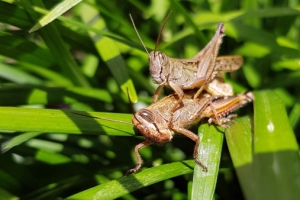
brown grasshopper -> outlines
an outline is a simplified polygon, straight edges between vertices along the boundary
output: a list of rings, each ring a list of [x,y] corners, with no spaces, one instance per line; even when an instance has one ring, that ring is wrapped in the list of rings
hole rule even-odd
[[[233,95],[233,91],[230,85],[223,83],[221,77],[222,73],[227,72],[234,71],[240,68],[243,62],[243,57],[235,55],[231,56],[226,56],[216,57],[224,35],[224,24],[220,23],[218,26],[214,36],[211,40],[194,58],[188,59],[184,59],[170,58],[162,52],[156,50],[162,30],[171,13],[170,13],[164,22],[158,36],[154,51],[149,53],[138,33],[131,15],[130,16],[132,23],[137,34],[149,57],[150,71],[154,83],[159,84],[159,86],[155,92],[152,103],[158,102],[157,101],[162,89],[165,85],[171,87],[177,94],[179,98],[172,110],[173,112],[182,101],[184,94],[183,90],[198,88],[198,92],[194,95],[194,99],[198,97],[203,89],[204,89],[214,96],[229,96]],[[213,80],[214,76],[218,79]]]
[[[138,150],[155,143],[163,143],[171,141],[175,133],[181,134],[191,139],[196,143],[193,156],[197,164],[203,168],[203,171],[207,171],[207,167],[203,164],[202,164],[198,158],[198,147],[200,142],[198,136],[189,130],[190,127],[198,123],[202,119],[206,117],[209,118],[208,123],[216,123],[222,126],[226,128],[232,123],[231,118],[236,117],[236,115],[230,113],[253,100],[253,96],[252,92],[226,97],[219,97],[211,102],[211,96],[207,93],[203,93],[195,99],[193,98],[195,91],[187,92],[182,100],[181,107],[172,114],[172,108],[177,102],[179,97],[175,94],[172,94],[151,105],[136,112],[132,119],[134,125],[137,129],[147,140],[135,146],[135,152],[138,163],[136,167],[129,170],[126,174],[134,173],[139,170],[142,164],[142,160]],[[214,108],[218,116],[215,116],[215,111],[211,108]],[[220,118],[221,125],[217,119],[217,118]]]

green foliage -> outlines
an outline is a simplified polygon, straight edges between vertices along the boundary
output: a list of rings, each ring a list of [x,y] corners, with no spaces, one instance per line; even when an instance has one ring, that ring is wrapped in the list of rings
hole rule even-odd
[[[30,0],[5,0],[0,2],[0,138],[1,145],[0,170],[0,199],[110,199],[114,198],[133,199],[299,199],[300,162],[298,153],[300,124],[299,88],[300,72],[300,8],[297,1],[227,1],[181,1],[153,0],[145,2],[134,0],[127,1],[79,0],[52,1]],[[208,168],[208,173],[203,172],[192,160],[194,143],[187,138],[180,136],[174,138],[173,142],[160,146],[150,146],[140,151],[144,162],[141,171],[133,175],[123,176],[124,172],[135,165],[134,146],[143,140],[130,124],[107,120],[119,120],[130,122],[131,116],[127,98],[128,92],[136,110],[149,104],[156,87],[151,83],[147,55],[137,37],[129,18],[130,12],[147,49],[154,49],[157,36],[164,19],[172,9],[172,14],[165,27],[157,49],[172,57],[181,58],[191,58],[207,44],[219,22],[224,22],[226,36],[222,44],[219,55],[242,55],[245,61],[241,70],[225,75],[225,81],[232,84],[236,93],[254,90],[255,100],[253,104],[241,109],[235,123],[223,133],[223,129],[205,124],[199,127],[198,134],[202,139],[199,151],[201,160]],[[106,119],[102,120],[81,115],[93,116]]]

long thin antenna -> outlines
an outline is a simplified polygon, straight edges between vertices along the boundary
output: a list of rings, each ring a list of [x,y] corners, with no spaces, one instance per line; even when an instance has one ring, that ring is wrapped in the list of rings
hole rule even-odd
[[[172,12],[173,11],[170,11],[163,24],[159,32],[159,33],[156,43],[154,51],[155,52],[159,42],[161,35],[165,25],[169,18]]]
[[[132,17],[131,14],[129,14],[131,21],[136,32],[138,37],[140,40],[142,44],[148,55],[149,57],[149,53],[147,49],[140,36],[138,32]]]
[[[115,122],[117,122],[133,126],[135,126],[131,123],[120,120],[116,120],[105,118],[91,116],[79,113],[74,112],[70,112],[77,115],[78,115],[87,117],[97,119],[108,121]]]

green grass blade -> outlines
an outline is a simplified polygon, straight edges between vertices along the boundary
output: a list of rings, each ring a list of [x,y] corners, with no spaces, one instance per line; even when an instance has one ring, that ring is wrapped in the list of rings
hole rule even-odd
[[[29,140],[42,134],[44,133],[38,132],[27,132],[29,133],[24,133],[17,136],[7,141],[1,145],[1,152],[4,153],[12,148],[21,144]]]
[[[43,81],[34,76],[23,71],[17,68],[7,65],[3,63],[0,63],[0,77],[11,81],[16,83],[23,84],[42,84],[43,82]]]
[[[298,146],[296,141],[292,130],[287,117],[286,111],[280,98],[276,94],[271,91],[266,90],[261,92],[255,92],[254,110],[255,112],[254,118],[255,138],[259,136],[261,140],[255,141],[254,152],[259,153],[271,152],[285,150],[294,150],[298,151]]]
[[[60,16],[68,10],[70,9],[82,1],[83,0],[64,0],[57,4],[49,13],[44,16],[31,28],[29,32],[33,32],[45,26]]]
[[[15,195],[14,195],[8,191],[2,188],[0,188],[0,197],[1,199],[14,200],[18,200],[19,198]]]
[[[4,32],[0,32],[0,54],[7,57],[17,60],[20,63],[24,63],[29,64],[32,66],[43,67],[47,68],[50,66],[55,64],[55,61],[49,50],[41,47],[35,43],[17,36],[12,35]]]
[[[297,180],[300,176],[300,161],[298,151],[298,146],[296,142],[294,134],[289,123],[285,109],[281,101],[277,95],[270,91],[263,91],[259,92],[255,92],[254,111],[254,135],[252,140],[250,128],[251,127],[249,118],[242,119],[239,123],[234,124],[226,133],[231,156],[239,178],[242,188],[247,199],[296,199],[300,198],[299,193],[300,185]]]
[[[193,178],[193,182],[191,198],[192,200],[203,199],[212,199],[215,193],[215,189],[218,175],[222,149],[223,139],[224,136],[222,132],[219,131],[220,127],[211,126],[207,124],[203,124],[205,125],[201,125],[198,131],[199,137],[202,138],[201,141],[199,150],[200,160],[203,164],[207,166],[209,172],[204,172],[200,166],[196,165],[194,174]]]
[[[25,71],[30,72],[42,77],[47,80],[48,80],[56,85],[63,86],[73,86],[72,82],[65,76],[64,76],[61,74],[50,69],[45,68],[40,66],[32,65],[22,62],[20,68]]]
[[[77,102],[94,102],[101,101],[111,103],[112,101],[112,97],[106,90],[91,88],[67,87],[69,88],[59,87],[50,87],[31,85],[21,85],[7,86],[3,85],[0,89],[1,94],[0,97],[0,106],[16,106],[21,105],[44,104],[52,104],[59,103],[57,104],[64,103],[71,104]]]
[[[274,8],[268,7],[270,8],[260,9],[250,9],[245,12],[241,15],[235,18],[234,20],[238,20],[258,18],[265,18],[283,16],[296,16],[300,14],[300,11],[296,9],[292,8],[282,7]]]
[[[61,69],[69,78],[75,85],[80,86],[89,87],[89,83],[83,75],[74,59],[59,33],[56,27],[53,23],[52,23],[40,30],[40,32],[39,32],[53,55],[56,59]],[[32,0],[36,6],[44,7],[43,2],[39,0]],[[31,11],[28,12],[32,18],[37,18],[40,16],[36,13]],[[22,0],[26,2],[28,1],[26,0]]]
[[[300,176],[300,168],[299,149],[295,137],[288,120],[285,108],[277,95],[270,91],[264,91],[260,92],[255,92],[254,112],[254,130],[255,128],[254,137],[254,172],[253,176],[259,184],[255,187],[252,194],[255,199],[260,198],[264,199],[272,197],[271,199],[296,199],[300,198],[300,183],[297,181]]]
[[[99,54],[106,63],[124,93],[127,94],[128,91],[132,102],[137,102],[137,97],[132,80],[129,78],[129,74],[124,61],[116,44],[112,39],[105,37],[100,37],[99,35],[89,32],[90,35],[95,44],[95,46]],[[99,15],[99,12],[89,5],[84,3],[81,6],[81,13],[84,22],[89,24],[93,27],[100,29],[107,29],[104,19]],[[88,15],[85,13],[89,13]]]
[[[260,30],[244,24],[238,21],[233,21],[231,22],[226,24],[226,33],[229,37],[230,36],[239,40],[246,40],[254,42],[264,46],[264,47],[269,49],[270,51],[271,49],[274,54],[279,54],[283,56],[287,56],[287,58],[299,58],[299,51],[292,48],[283,47],[278,44],[276,39],[274,35],[265,31]]]
[[[99,34],[99,35],[107,37],[124,44],[131,47],[144,51],[144,50],[143,46],[139,43],[135,42],[133,42],[120,36],[116,34],[114,34],[108,31],[99,30],[98,28],[91,27],[90,25],[79,22],[77,20],[66,18],[68,17],[61,16],[57,19],[60,20],[66,24],[65,26],[73,26],[78,28],[84,30]],[[3,16],[3,18],[1,18],[1,13],[0,16],[0,20],[3,21],[11,22],[11,21],[15,22],[15,25],[19,27],[26,28],[27,28],[27,25],[24,25],[23,21],[29,20],[28,19],[28,17],[25,11],[14,5],[12,5],[7,7],[10,9],[7,11],[9,16],[13,17],[13,20],[9,20],[8,21],[7,16]],[[13,2],[15,3],[22,6],[28,10],[29,11],[33,11],[37,13],[43,14],[47,14],[48,12],[47,10],[40,7],[34,6],[32,6],[29,4],[17,2]],[[16,11],[15,12],[16,9],[18,14],[19,13],[21,19],[14,19],[14,15]],[[66,33],[66,31],[63,32],[65,33],[61,33],[66,37],[71,37],[70,33]],[[77,34],[73,31],[70,31],[74,34]],[[0,1],[0,5],[1,7],[1,3]]]
[[[68,200],[81,199],[90,199],[99,200],[114,199],[139,189],[161,181],[169,179],[173,177],[179,176],[193,172],[194,161],[184,161],[180,162],[176,162],[155,167],[144,170],[139,173],[123,177],[100,185],[81,192],[73,195],[65,199]]]
[[[247,116],[245,117],[235,119],[236,123],[232,124],[225,132],[227,144],[229,148],[230,154],[232,158],[234,166],[234,167],[238,168],[237,169],[238,176],[239,174],[238,167],[251,163],[253,159],[252,156],[252,138],[251,125],[251,121],[250,117]],[[248,174],[242,174],[245,176]],[[247,175],[251,176],[251,173]]]
[[[131,136],[135,134],[133,130],[133,126],[127,124],[123,124],[119,122],[95,119],[88,117],[77,115],[70,111],[64,110],[36,109],[22,108],[4,107],[0,107],[1,116],[0,117],[0,130],[18,131],[25,132],[39,132],[71,134],[101,134],[125,136]],[[131,119],[132,115],[128,114],[103,113],[89,112],[79,112],[79,111],[75,113],[80,113],[85,115],[109,119],[112,120],[121,120],[126,122],[131,123]]]
[[[182,5],[176,0],[172,0],[172,5],[179,10],[184,17],[187,23],[192,27],[194,31],[194,35],[198,38],[200,44],[203,48],[206,44],[207,40],[206,38],[201,31],[200,32],[197,26],[193,21],[191,17]]]
[[[300,118],[300,103],[296,103],[293,107],[290,113],[289,118],[290,123],[293,128],[297,126],[299,124]]]
[[[250,166],[253,161],[253,156],[252,143],[253,141],[252,136],[251,125],[251,121],[250,117],[246,116],[241,118],[235,119],[236,123],[232,124],[225,132],[226,139],[230,154],[241,186],[245,197],[250,199],[252,196],[250,189],[255,182],[252,183],[253,169],[244,166]]]
[[[30,27],[31,25],[31,23],[28,14],[27,16],[23,9],[18,8],[17,6],[7,2],[1,1],[0,2],[0,21],[5,23],[13,25],[19,27]]]

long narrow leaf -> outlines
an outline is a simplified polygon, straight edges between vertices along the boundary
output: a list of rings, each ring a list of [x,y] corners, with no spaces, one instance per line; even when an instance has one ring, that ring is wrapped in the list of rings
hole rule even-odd
[[[40,30],[40,33],[52,53],[56,59],[61,69],[65,74],[69,76],[69,77],[75,85],[80,86],[88,87],[89,85],[88,81],[86,79],[83,75],[79,68],[79,67],[72,56],[63,40],[60,35],[56,27],[53,23],[52,23]],[[43,2],[39,0],[32,0],[36,6],[44,7]],[[39,16],[37,13],[31,11],[31,13],[29,10],[29,13],[33,19]],[[25,1],[30,1],[28,0],[22,0]]]
[[[119,50],[115,43],[112,39],[104,37],[99,37],[101,36],[90,32],[90,35],[95,44],[94,44],[99,54],[106,63],[116,80],[121,87],[122,91],[126,94],[129,92],[130,97],[133,102],[137,102],[137,97],[132,80],[129,78],[129,74]],[[100,29],[106,29],[106,25],[104,20],[94,8],[87,4],[82,3],[81,8],[81,14],[85,22],[89,24],[93,27]]]
[[[131,115],[127,114],[102,113],[90,112],[73,112],[65,110],[32,109],[26,108],[0,107],[0,113],[1,111],[0,120],[0,130],[21,131],[27,131],[53,133],[76,134],[105,134],[110,135],[129,136],[134,135],[133,126],[129,124],[123,124],[119,122],[111,121],[106,120],[121,120],[130,123],[131,119]],[[78,115],[81,114],[96,117],[105,118],[104,120],[94,119],[94,118]]]
[[[62,1],[58,4],[47,14],[43,17],[31,28],[29,32],[33,32],[43,27],[51,22],[60,16],[65,12],[70,9],[74,6],[81,2],[83,0],[66,0]]]
[[[210,126],[207,124],[201,125],[198,131],[201,141],[199,151],[199,156],[200,161],[207,166],[209,172],[204,172],[200,166],[195,166],[195,170],[193,178],[193,182],[191,198],[195,200],[200,199],[212,199],[214,195],[218,175],[222,149],[223,139],[223,134],[220,130],[219,131],[220,127]]]
[[[285,109],[279,97],[271,91],[262,91],[260,92],[255,92],[254,111],[255,109],[254,122],[254,135],[252,135],[249,128],[251,127],[249,118],[246,118],[235,124],[226,132],[226,136],[231,155],[242,187],[245,195],[247,199],[296,199],[300,198],[299,194],[300,184],[296,181],[300,176],[300,161],[298,151],[298,146],[296,142],[294,134],[289,124]]]
[[[193,172],[194,161],[184,161],[178,162],[163,165],[144,170],[142,172],[132,175],[123,177],[100,185],[89,189],[85,191],[75,194],[65,199],[73,200],[76,199],[86,199],[103,200],[114,199],[122,196],[136,190],[150,185],[158,182],[164,180],[170,179],[170,178],[186,174]]]

